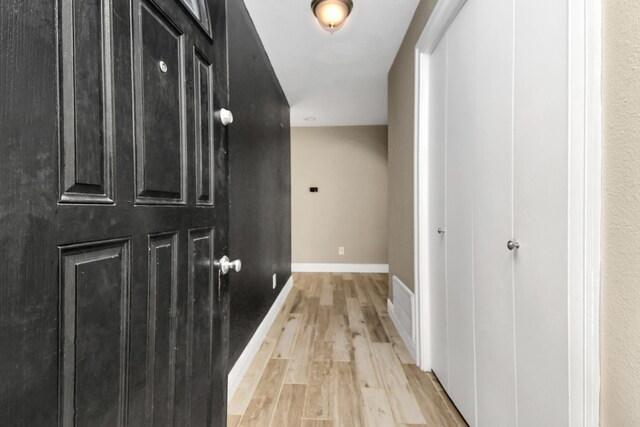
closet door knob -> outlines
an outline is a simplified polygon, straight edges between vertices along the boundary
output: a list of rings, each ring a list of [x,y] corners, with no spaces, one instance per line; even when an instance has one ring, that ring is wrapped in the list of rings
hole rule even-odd
[[[445,233],[445,229],[441,227],[440,226],[437,230],[438,234],[442,234],[441,235]]]
[[[510,239],[507,244],[507,248],[511,251],[515,250],[520,248],[520,244],[516,241],[511,241]]]

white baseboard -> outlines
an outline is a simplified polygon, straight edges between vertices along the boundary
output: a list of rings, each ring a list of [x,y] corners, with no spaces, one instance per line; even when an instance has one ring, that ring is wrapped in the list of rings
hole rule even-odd
[[[412,338],[409,331],[406,331],[401,325],[396,316],[393,303],[389,298],[387,301],[387,308],[389,315],[392,320],[402,339],[405,344],[410,355],[415,362],[417,359],[417,355],[415,342]]]
[[[293,282],[292,277],[290,277],[252,337],[231,370],[228,375],[228,399],[230,401],[250,366],[255,356],[259,350],[269,330],[286,299],[293,287]]]
[[[324,272],[347,273],[389,273],[389,268],[388,264],[353,264],[333,263],[329,264],[317,263],[294,263],[292,266],[292,272]]]

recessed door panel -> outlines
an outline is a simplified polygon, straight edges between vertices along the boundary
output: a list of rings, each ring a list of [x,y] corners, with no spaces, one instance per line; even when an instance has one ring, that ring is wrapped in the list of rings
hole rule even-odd
[[[190,343],[188,347],[190,351],[190,394],[191,398],[190,421],[193,426],[207,425],[211,417],[211,377],[213,342],[214,305],[217,304],[217,293],[214,287],[215,283],[213,265],[213,229],[193,230],[189,232],[189,288],[188,331],[190,338]]]
[[[213,105],[213,67],[203,56],[200,52],[194,50],[194,94],[196,146],[196,192],[198,205],[213,205],[213,188],[214,184],[213,163],[214,134]]]
[[[186,144],[184,58],[184,37],[181,31],[160,12],[146,2],[138,0],[134,4],[135,9],[134,46],[136,121],[135,143],[136,151],[136,194],[138,203],[183,204],[185,200],[186,188]]]
[[[112,88],[112,36],[111,19],[112,9],[111,0],[74,1],[64,0],[61,4],[62,92],[62,139],[60,159],[63,171],[60,175],[61,185],[61,201],[79,203],[113,203],[113,109],[111,92]]]
[[[60,405],[62,426],[122,426],[124,421],[127,345],[127,333],[129,277],[129,241],[120,241],[69,247],[63,247],[60,254],[62,298],[60,380],[62,392]]]
[[[150,236],[149,242],[148,282],[147,357],[147,368],[145,402],[147,417],[151,417],[150,424],[156,426],[168,426],[173,424],[176,367],[177,297],[178,287],[177,256],[177,234]]]

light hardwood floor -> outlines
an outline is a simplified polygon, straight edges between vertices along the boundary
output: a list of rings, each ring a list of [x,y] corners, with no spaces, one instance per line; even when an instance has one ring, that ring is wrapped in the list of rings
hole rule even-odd
[[[340,427],[375,426],[385,427],[454,426],[467,426],[432,373],[423,373],[412,361],[386,310],[387,274],[349,274],[295,273],[293,277],[294,287],[228,407],[228,427],[262,426],[267,427]]]

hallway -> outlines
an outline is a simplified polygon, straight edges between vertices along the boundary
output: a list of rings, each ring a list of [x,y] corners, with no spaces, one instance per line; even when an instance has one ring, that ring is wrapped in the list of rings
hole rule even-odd
[[[333,426],[467,426],[432,374],[421,372],[413,363],[386,310],[387,274],[356,274],[294,273],[292,290],[247,373],[229,404],[228,426],[318,427]]]

